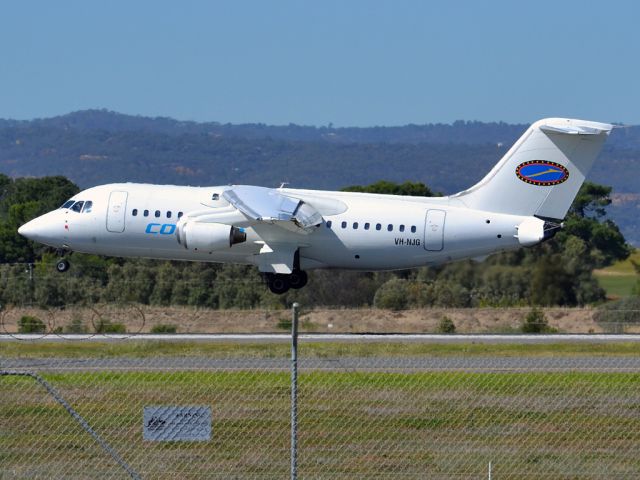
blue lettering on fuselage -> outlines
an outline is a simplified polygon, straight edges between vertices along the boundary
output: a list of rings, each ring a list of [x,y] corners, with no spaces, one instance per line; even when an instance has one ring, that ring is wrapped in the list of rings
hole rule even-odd
[[[168,224],[150,223],[146,226],[145,233],[149,234],[153,234],[170,235],[174,233],[176,228],[176,224]]]

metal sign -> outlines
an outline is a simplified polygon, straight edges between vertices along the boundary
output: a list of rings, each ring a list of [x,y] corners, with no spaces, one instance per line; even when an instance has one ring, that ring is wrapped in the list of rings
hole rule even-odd
[[[210,406],[145,406],[143,417],[143,440],[158,441],[209,441],[211,437],[212,414]]]

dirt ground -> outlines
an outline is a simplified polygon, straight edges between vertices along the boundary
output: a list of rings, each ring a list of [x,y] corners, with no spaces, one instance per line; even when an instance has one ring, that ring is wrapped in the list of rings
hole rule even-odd
[[[111,305],[97,305],[93,307],[79,307],[46,310],[37,308],[7,308],[0,313],[0,333],[14,333],[18,331],[18,320],[25,315],[35,316],[44,322],[48,331],[68,332],[73,323],[92,334],[100,321],[125,324],[127,333],[148,333],[156,325],[176,325],[178,333],[237,333],[282,332],[289,329],[291,312],[287,310],[213,310],[184,307],[160,307],[137,305],[119,307]],[[512,333],[518,331],[530,308],[421,309],[398,311],[361,308],[357,309],[335,309],[301,310],[301,331],[312,332],[357,333],[436,333],[441,320],[446,317],[452,320],[456,328],[456,333]],[[544,310],[549,325],[563,333],[601,333],[603,328],[593,321],[594,308],[550,308]],[[633,328],[626,328],[626,333],[635,333]]]

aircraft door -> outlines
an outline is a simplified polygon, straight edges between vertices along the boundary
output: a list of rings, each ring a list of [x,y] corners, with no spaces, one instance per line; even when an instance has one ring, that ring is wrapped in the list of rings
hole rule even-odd
[[[444,228],[446,212],[442,210],[431,209],[427,211],[424,234],[424,248],[429,251],[441,251],[443,248]]]
[[[122,233],[125,228],[125,218],[128,193],[124,191],[112,191],[109,197],[109,200],[107,214],[107,220],[106,227],[109,232],[118,233]]]

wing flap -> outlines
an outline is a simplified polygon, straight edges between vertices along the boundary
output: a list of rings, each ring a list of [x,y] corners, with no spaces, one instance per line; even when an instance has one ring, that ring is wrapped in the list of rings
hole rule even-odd
[[[322,216],[316,209],[299,199],[285,195],[275,189],[251,186],[236,186],[223,192],[223,197],[234,207],[250,219],[260,222],[264,222],[274,224],[298,233],[309,234],[322,223]]]

